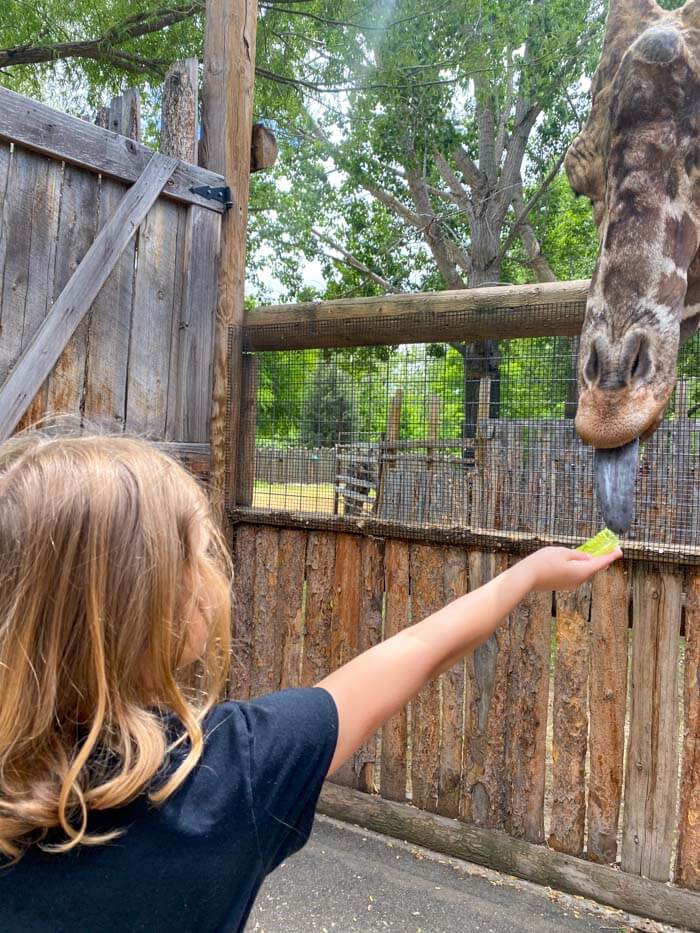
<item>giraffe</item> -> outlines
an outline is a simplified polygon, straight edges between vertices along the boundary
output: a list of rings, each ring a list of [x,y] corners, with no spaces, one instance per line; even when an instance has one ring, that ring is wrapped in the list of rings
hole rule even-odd
[[[601,246],[588,297],[579,351],[577,430],[582,440],[595,448],[598,497],[606,524],[620,534],[630,529],[639,444],[651,435],[661,420],[675,385],[678,350],[700,324],[700,27],[700,0],[690,0],[680,9],[666,12],[653,0],[610,0],[603,50],[591,87],[592,103],[587,122],[566,153],[565,168],[573,191],[591,199]]]

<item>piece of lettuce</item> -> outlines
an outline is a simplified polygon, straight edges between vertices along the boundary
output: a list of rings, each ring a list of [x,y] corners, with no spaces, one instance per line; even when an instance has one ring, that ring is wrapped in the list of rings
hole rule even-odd
[[[621,545],[620,538],[614,532],[607,528],[605,528],[576,548],[576,550],[596,556],[601,556],[610,553]]]

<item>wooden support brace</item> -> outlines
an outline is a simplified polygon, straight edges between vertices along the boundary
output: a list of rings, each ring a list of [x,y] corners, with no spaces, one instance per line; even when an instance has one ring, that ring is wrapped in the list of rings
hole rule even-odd
[[[44,322],[0,389],[0,441],[9,437],[58,360],[66,345],[92,304],[126,246],[157,199],[178,164],[177,160],[155,154],[134,186],[126,193],[109,222],[103,227],[82,261],[55,302]]]

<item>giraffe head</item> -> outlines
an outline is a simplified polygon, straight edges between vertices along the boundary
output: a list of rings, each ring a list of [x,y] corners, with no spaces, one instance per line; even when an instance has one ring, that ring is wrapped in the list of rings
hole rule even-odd
[[[575,423],[580,437],[595,448],[610,451],[600,459],[620,477],[617,450],[633,472],[637,460],[629,457],[630,445],[649,436],[660,422],[676,381],[678,347],[696,330],[700,315],[700,0],[693,0],[677,11],[665,12],[652,0],[610,0],[604,47],[592,87],[592,108],[587,123],[568,151],[565,166],[574,192],[590,197],[599,234],[600,251],[589,294],[579,353],[579,404]],[[602,503],[607,524],[630,527],[632,484],[623,482],[625,503]]]

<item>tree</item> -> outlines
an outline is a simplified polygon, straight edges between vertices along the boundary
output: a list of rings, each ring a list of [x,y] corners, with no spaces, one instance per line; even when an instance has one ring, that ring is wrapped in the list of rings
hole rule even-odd
[[[323,354],[318,362],[310,384],[301,425],[301,439],[303,444],[312,447],[326,447],[341,443],[350,444],[354,438],[354,417],[353,406],[346,382],[342,377],[342,370],[325,359]]]

